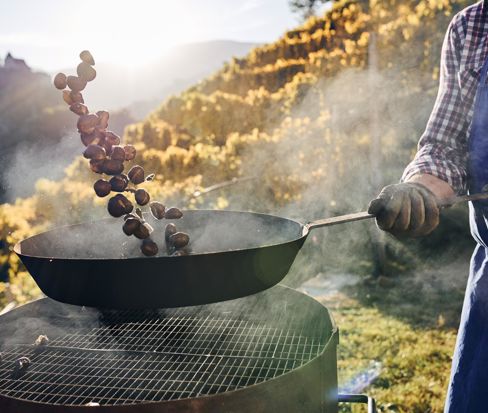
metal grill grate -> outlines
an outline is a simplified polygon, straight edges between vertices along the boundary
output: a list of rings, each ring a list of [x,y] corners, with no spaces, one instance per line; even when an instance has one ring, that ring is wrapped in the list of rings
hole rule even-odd
[[[3,360],[0,364],[0,394],[36,402],[69,405],[81,405],[95,401],[101,405],[115,405],[196,397],[234,390],[274,378],[298,367],[318,356],[323,349],[324,337],[314,337],[296,330],[271,327],[262,322],[229,317],[221,313],[196,315],[185,309],[181,309],[149,314],[121,312],[105,315],[100,326],[68,333],[51,341],[48,347],[37,350],[29,345],[18,345],[3,352]],[[15,362],[21,356],[28,356],[33,362],[23,375],[12,375]]]

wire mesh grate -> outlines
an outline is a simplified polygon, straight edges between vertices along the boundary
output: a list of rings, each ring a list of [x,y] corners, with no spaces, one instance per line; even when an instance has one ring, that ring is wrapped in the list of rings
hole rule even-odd
[[[271,379],[297,368],[319,355],[323,349],[325,337],[308,335],[297,329],[273,327],[262,321],[254,321],[240,317],[234,318],[221,313],[196,315],[182,309],[156,313],[114,312],[104,316],[98,326],[69,332],[51,340],[47,347],[37,348],[30,345],[18,345],[5,349],[0,366],[0,394],[31,401],[67,405],[83,405],[93,401],[102,405],[116,405],[197,397],[239,389]],[[29,368],[22,374],[15,374],[15,363],[22,355],[32,360]]]

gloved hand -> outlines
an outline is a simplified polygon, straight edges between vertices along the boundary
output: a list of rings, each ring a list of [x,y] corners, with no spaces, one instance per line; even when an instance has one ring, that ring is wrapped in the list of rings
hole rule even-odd
[[[420,184],[407,182],[387,186],[383,188],[378,197],[370,202],[368,209],[369,213],[375,215],[377,226],[381,229],[391,233],[396,236],[404,237],[402,236],[416,237],[426,235],[433,231],[437,226],[439,222],[439,212],[438,201],[435,195],[426,187]]]

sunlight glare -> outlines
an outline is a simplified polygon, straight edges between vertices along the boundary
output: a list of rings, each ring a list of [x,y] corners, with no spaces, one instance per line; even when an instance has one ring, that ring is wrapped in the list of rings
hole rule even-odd
[[[131,70],[148,64],[153,60],[159,58],[177,45],[195,38],[196,17],[197,9],[190,13],[184,8],[182,3],[171,1],[162,1],[140,0],[136,2],[124,2],[109,0],[101,2],[87,2],[93,4],[93,7],[83,7],[80,11],[79,21],[90,21],[90,29],[82,32],[71,32],[72,43],[78,45],[77,49],[89,48],[97,56],[103,56],[103,62],[114,64]],[[94,8],[98,13],[93,13]]]

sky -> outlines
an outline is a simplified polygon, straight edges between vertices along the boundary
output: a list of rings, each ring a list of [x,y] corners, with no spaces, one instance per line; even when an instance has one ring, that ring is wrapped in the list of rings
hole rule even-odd
[[[80,50],[87,49],[104,62],[134,67],[150,64],[151,60],[163,56],[166,51],[179,44],[221,39],[260,43],[273,42],[286,31],[298,25],[298,17],[290,12],[287,0],[131,0],[85,0],[81,1],[65,0],[0,0],[0,58],[5,58],[6,53],[10,51],[14,57],[22,58],[35,69],[49,71],[71,67]]]

